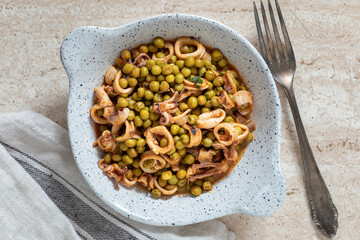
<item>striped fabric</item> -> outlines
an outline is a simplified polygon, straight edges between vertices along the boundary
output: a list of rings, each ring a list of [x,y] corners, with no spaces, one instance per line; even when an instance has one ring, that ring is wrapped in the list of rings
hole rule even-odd
[[[227,230],[226,226],[220,222],[215,220],[189,226],[175,227],[155,227],[133,221],[126,218],[115,212],[104,204],[92,191],[82,177],[73,160],[66,130],[41,115],[31,111],[21,112],[22,113],[0,114],[0,239],[116,239],[234,239],[234,234]]]

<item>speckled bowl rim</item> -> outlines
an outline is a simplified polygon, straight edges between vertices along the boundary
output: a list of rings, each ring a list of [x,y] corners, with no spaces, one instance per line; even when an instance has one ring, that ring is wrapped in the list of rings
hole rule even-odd
[[[151,225],[160,226],[175,226],[192,224],[209,220],[224,216],[238,213],[251,216],[260,217],[265,217],[270,215],[276,211],[282,204],[286,195],[286,183],[280,165],[280,152],[281,130],[281,107],[275,108],[275,115],[277,116],[277,120],[274,125],[277,132],[277,139],[279,143],[276,149],[275,153],[278,157],[277,161],[273,161],[274,169],[276,169],[277,179],[281,186],[279,189],[279,194],[277,199],[278,205],[264,214],[260,214],[248,209],[235,209],[225,210],[209,216],[205,215],[192,221],[180,221],[175,220],[167,223],[162,222],[157,219],[150,219],[140,215],[136,215],[119,207],[109,200],[103,197],[100,193],[96,191],[90,177],[83,170],[77,161],[75,156],[78,152],[76,144],[76,136],[72,135],[70,122],[72,121],[71,106],[70,107],[71,95],[71,79],[67,71],[70,83],[70,90],[68,104],[67,115],[71,147],[74,157],[74,159],[82,175],[91,188],[100,199],[117,212],[133,220]],[[140,23],[150,21],[176,17],[187,18],[191,21],[200,21],[217,25],[239,38],[254,55],[257,59],[264,70],[267,78],[271,86],[271,92],[274,96],[275,105],[280,106],[280,101],[274,80],[264,60],[252,44],[239,33],[227,26],[219,22],[200,16],[188,14],[162,14],[138,20],[118,27],[110,28],[105,28],[93,26],[87,26],[76,28],[67,35],[62,44],[60,50],[60,57],[65,70],[67,62],[63,55],[64,49],[64,42],[70,39],[74,33],[86,29],[94,29],[107,31],[112,30],[117,30],[123,28],[135,27]]]

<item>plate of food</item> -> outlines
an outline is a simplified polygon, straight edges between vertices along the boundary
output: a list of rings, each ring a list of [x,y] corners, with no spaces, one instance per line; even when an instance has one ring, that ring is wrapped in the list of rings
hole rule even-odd
[[[238,33],[223,24],[199,16],[179,14],[167,14],[148,18],[116,28],[82,27],[74,30],[66,37],[61,47],[61,59],[70,81],[70,89],[68,107],[68,126],[74,158],[83,176],[97,195],[116,211],[131,219],[154,225],[186,225],[236,213],[254,216],[268,216],[280,206],[285,196],[286,186],[280,166],[280,104],[275,84],[265,63],[254,47]]]

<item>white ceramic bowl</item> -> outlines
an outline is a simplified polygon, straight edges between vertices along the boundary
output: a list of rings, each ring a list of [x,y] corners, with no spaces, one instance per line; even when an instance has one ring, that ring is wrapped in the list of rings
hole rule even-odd
[[[286,190],[284,178],[280,166],[280,103],[274,81],[264,61],[254,47],[241,35],[223,24],[199,16],[178,14],[167,14],[148,18],[116,28],[82,27],[74,30],[64,40],[61,47],[61,59],[70,81],[70,89],[68,105],[68,126],[74,158],[85,179],[98,196],[116,211],[131,219],[154,225],[186,225],[236,213],[254,216],[268,216],[279,208],[284,199]],[[120,54],[123,49],[129,49],[142,43],[151,42],[156,36],[161,36],[166,39],[171,39],[182,36],[193,36],[205,44],[220,49],[235,66],[244,77],[247,85],[254,96],[254,120],[257,125],[256,138],[249,146],[245,154],[233,172],[223,180],[216,184],[212,192],[203,194],[196,198],[189,195],[175,196],[166,200],[152,198],[150,194],[135,188],[127,189],[121,186],[119,191],[115,190],[113,182],[109,180],[98,167],[97,163],[101,156],[96,148],[91,147],[95,137],[93,126],[89,114],[94,98],[94,88],[100,84],[107,68],[114,63],[114,58]]]

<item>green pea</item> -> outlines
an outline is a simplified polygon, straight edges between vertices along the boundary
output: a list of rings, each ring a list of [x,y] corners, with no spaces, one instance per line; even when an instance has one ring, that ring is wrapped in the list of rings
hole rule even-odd
[[[124,162],[122,161],[120,161],[117,163],[121,169],[122,167],[123,169],[127,167],[127,164]]]
[[[198,69],[196,67],[192,67],[191,70],[191,74],[194,75],[198,75]]]
[[[215,65],[211,65],[211,68],[209,68],[213,71],[217,71],[217,67]]]
[[[154,92],[158,92],[160,87],[160,85],[158,81],[152,81],[149,85],[149,89]]]
[[[198,72],[199,76],[204,76],[204,75],[206,72],[207,71],[205,67],[203,67],[199,69]]]
[[[195,61],[194,57],[187,57],[185,60],[185,66],[190,68],[194,66],[195,65]]]
[[[211,147],[212,143],[213,143],[211,139],[209,138],[204,138],[201,143],[202,143],[203,146],[207,147]]]
[[[171,75],[167,75],[165,79],[166,81],[166,82],[170,83],[174,82],[175,78],[174,75],[170,74]]]
[[[212,82],[208,82],[209,85],[208,90],[212,90],[213,89],[213,85]]]
[[[136,177],[140,177],[142,174],[143,173],[141,169],[140,168],[136,168],[134,169],[133,170],[134,174]]]
[[[184,77],[186,78],[190,76],[191,74],[191,69],[190,69],[186,67],[182,68],[181,72]]]
[[[138,155],[137,150],[136,152],[135,148],[129,148],[127,151],[128,156],[131,158],[136,158]],[[132,164],[133,162],[132,160],[130,163],[126,163],[128,164]],[[125,162],[124,159],[123,161]]]
[[[215,75],[213,71],[212,70],[208,70],[207,72],[206,70],[205,76],[206,80],[211,81],[213,81],[215,79]]]
[[[146,80],[146,82],[156,81],[157,79],[157,77],[153,75],[149,75],[145,78]]]
[[[204,60],[198,59],[197,59],[195,61],[195,67],[200,68],[204,67],[204,63],[205,65]]]
[[[153,67],[152,65],[151,72],[153,75],[160,75],[161,73],[161,67],[157,65],[154,65]]]
[[[184,134],[188,131],[184,129],[185,128],[180,127],[178,134],[179,135],[180,135]]]
[[[144,109],[140,111],[140,117],[142,120],[146,120],[149,119],[149,112],[146,110]]]
[[[176,173],[176,176],[180,179],[184,179],[186,175],[186,170],[182,169],[181,169]]]
[[[131,78],[128,79],[128,83],[130,87],[135,87],[136,86],[138,82],[137,79],[131,77]]]
[[[158,52],[154,55],[158,58],[164,58],[165,56],[166,55],[162,52]]]
[[[100,117],[103,116],[104,112],[104,110],[103,109],[99,109],[100,110],[97,110],[96,114],[98,114],[96,115]]]
[[[227,66],[227,60],[224,58],[220,60],[219,59],[218,63],[217,63],[220,68],[225,68],[223,67]]]
[[[159,37],[157,37],[153,42],[154,46],[158,48],[164,48],[165,44],[165,42],[163,38]]]
[[[134,163],[133,161],[132,165],[134,168],[139,168],[140,167],[139,162],[139,160],[134,160]]]
[[[206,92],[205,91],[205,96],[207,100],[209,100],[213,97],[215,96],[215,91],[211,90],[210,90]]]
[[[154,96],[153,101],[156,102],[162,102],[163,100],[162,99],[162,95],[158,93],[157,92]]]
[[[172,175],[172,172],[170,171],[166,171],[162,173],[161,176],[162,179],[167,181],[171,179]]]
[[[226,116],[224,120],[224,122],[229,123],[234,122],[234,121],[233,117],[229,116]]]
[[[172,69],[172,74],[178,74],[180,72],[179,67],[175,65],[171,65]]]
[[[163,74],[159,74],[161,75],[158,75],[156,80],[159,82],[161,82],[165,80],[165,76]]]
[[[133,92],[132,99],[136,101],[140,101],[141,99],[142,98],[138,96],[137,92],[135,92],[134,94]]]
[[[182,83],[184,80],[184,75],[180,73],[177,73],[175,76],[175,82],[178,83]]]
[[[201,105],[205,105],[206,101],[206,97],[204,95],[200,95],[197,100],[198,100],[198,104]]]
[[[128,84],[128,83],[127,79],[123,78],[122,77],[119,81],[119,83],[120,87],[124,89],[127,88]]]
[[[138,113],[139,112],[143,109],[145,108],[145,104],[142,102],[137,102],[135,105],[135,109]]]
[[[121,58],[125,60],[129,60],[131,58],[131,54],[130,51],[126,50],[123,50],[121,54]]]
[[[245,141],[247,142],[251,142],[251,141],[253,138],[253,136],[251,132],[250,131]]]
[[[159,119],[160,115],[156,113],[150,112],[149,118],[151,121],[155,121]]]
[[[152,123],[152,121],[148,119],[144,121],[143,126],[144,128],[148,128],[151,127]]]
[[[154,53],[158,51],[158,48],[153,45],[148,45],[148,48],[149,52]]]
[[[192,164],[195,162],[195,157],[193,155],[189,154],[187,154],[184,159],[185,164],[191,165]]]
[[[131,75],[132,77],[136,78],[140,77],[140,68],[138,67],[136,67],[132,70]]]
[[[173,69],[171,65],[167,64],[165,64],[162,68],[162,72],[164,75],[168,75],[171,74]]]
[[[146,90],[145,93],[145,99],[150,100],[152,100],[154,97],[154,95],[152,91],[148,90]]]
[[[190,141],[189,135],[185,134],[182,134],[181,136],[181,140],[183,144],[187,145]]]
[[[201,108],[200,107],[196,107],[196,108],[192,110],[192,113],[195,115],[199,116],[201,113]]]
[[[201,195],[202,191],[201,187],[197,185],[193,185],[195,186],[192,186],[190,191],[195,197],[196,195],[196,197]]]
[[[177,65],[180,70],[184,68],[185,64],[185,61],[183,60],[177,60],[176,63],[176,67]]]
[[[177,184],[178,180],[179,179],[175,176],[177,175],[172,175],[170,179],[168,181],[169,184]]]
[[[164,137],[160,140],[160,147],[164,148],[164,147],[168,146],[168,139]]]
[[[133,160],[129,155],[125,154],[122,156],[122,161],[126,164],[132,164],[133,162]]]
[[[211,61],[207,60],[204,60],[204,65],[206,69],[210,69],[212,64],[211,65]]]
[[[135,100],[131,99],[129,100],[128,101],[128,106],[130,109],[134,109],[136,102]]]
[[[175,84],[174,89],[176,91],[180,92],[184,87],[183,83],[179,83],[181,84]]]
[[[142,68],[141,66],[140,72],[140,76],[143,77],[147,77],[149,75],[149,71],[147,67],[143,66]]]
[[[140,53],[138,50],[131,50],[131,55],[134,60]]]
[[[173,148],[168,152],[167,151],[167,155],[171,156],[173,154],[176,152],[176,148],[175,147]]]
[[[127,75],[128,74],[129,74],[133,71],[134,67],[133,65],[129,64],[125,64],[125,65],[122,70],[123,73]]]
[[[212,51],[212,60],[217,62],[218,61],[222,59],[223,57],[223,55],[220,50],[216,49]]]
[[[149,71],[150,70],[153,68],[151,67],[155,65],[155,61],[151,59],[150,59],[146,61],[146,67]]]
[[[169,95],[165,95],[163,99],[165,101],[171,98]]]
[[[128,106],[128,101],[124,98],[118,98],[116,106],[119,108],[124,108]]]
[[[194,184],[201,187],[203,184],[203,180],[202,179],[198,179],[194,181]]]
[[[104,125],[100,125],[99,129],[100,131],[101,132],[105,132],[103,131],[109,130],[108,126]]]
[[[180,160],[181,158],[180,154],[176,152],[174,153],[170,156],[170,157],[173,162],[176,162]]]
[[[212,111],[208,108],[205,108],[205,107],[201,109],[201,113],[204,113]]]
[[[136,147],[136,151],[140,154],[144,152],[145,152],[146,148],[147,147]]]
[[[110,164],[112,159],[112,154],[110,153],[106,153],[104,156],[104,161],[106,164]]]
[[[197,107],[198,106],[198,102],[196,97],[190,97],[187,102],[187,104],[189,107],[189,108],[193,109]]]
[[[215,96],[211,98],[211,102],[212,106],[216,108],[216,107],[220,107],[220,103],[218,101],[218,97]]]
[[[157,65],[161,67],[163,67],[166,63],[164,61],[160,60],[157,60],[155,61],[156,65]]]
[[[188,123],[191,125],[196,125],[198,118],[196,115],[190,115],[188,119]]]
[[[216,87],[220,87],[224,84],[224,80],[223,77],[220,76],[216,77],[213,81],[213,85]]]
[[[177,60],[177,58],[174,54],[172,57],[171,55],[170,62],[175,64]]]
[[[145,88],[141,87],[140,87],[137,89],[137,93],[138,97],[142,98],[143,96],[144,98],[145,92]]]
[[[216,138],[213,132],[208,132],[206,136],[206,137],[212,139],[210,140],[215,140]]]
[[[185,143],[184,145],[181,141],[177,141],[175,144],[176,149],[181,149],[185,148]]]
[[[137,127],[141,127],[143,124],[143,120],[139,117],[141,116],[136,116],[134,119],[134,123]]]
[[[134,139],[129,139],[125,141],[125,145],[130,148],[131,147],[135,147],[137,143],[138,142]]]
[[[172,124],[170,128],[170,133],[173,135],[177,135],[180,129],[180,126],[176,124]]]
[[[212,105],[210,100],[207,100],[204,106],[204,107],[208,108],[212,108]]]
[[[184,45],[180,47],[180,51],[182,54],[186,54],[190,52],[190,50],[188,46],[186,45]]]
[[[161,196],[161,192],[157,189],[152,189],[151,193],[154,198],[160,198]]]
[[[170,87],[168,82],[164,81],[162,83],[161,81],[160,87],[160,91],[164,92],[169,91],[169,87]]]
[[[183,102],[181,103],[180,103],[179,107],[180,111],[184,112],[185,111],[189,108],[187,104]]]
[[[140,45],[139,47],[139,51],[142,53],[148,53],[148,47],[145,45]]]
[[[161,178],[163,177],[159,177],[158,179],[158,183],[161,187],[165,187],[167,185],[167,181],[163,179]]]
[[[124,142],[122,142],[119,144],[119,148],[123,151],[127,151],[128,149],[128,148]]]
[[[187,151],[186,148],[181,149],[177,150],[177,153],[181,155],[179,156],[183,156],[186,155]]]

